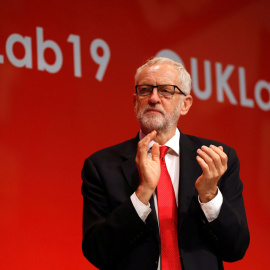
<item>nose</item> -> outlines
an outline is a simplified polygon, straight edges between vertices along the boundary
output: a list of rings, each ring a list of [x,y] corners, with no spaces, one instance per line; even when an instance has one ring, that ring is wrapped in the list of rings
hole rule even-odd
[[[156,104],[156,103],[160,103],[160,96],[157,90],[157,88],[154,88],[150,96],[149,97],[149,103]]]

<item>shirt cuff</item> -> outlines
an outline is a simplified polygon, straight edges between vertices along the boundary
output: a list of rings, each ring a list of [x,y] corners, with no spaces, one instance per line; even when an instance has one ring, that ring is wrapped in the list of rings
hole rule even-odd
[[[146,219],[150,213],[152,211],[150,207],[150,203],[147,204],[149,205],[146,205],[140,201],[136,195],[135,191],[131,196],[130,198],[133,205],[137,213],[144,223],[145,223]]]
[[[220,212],[221,207],[223,202],[223,197],[219,189],[218,188],[218,193],[215,198],[210,201],[206,203],[201,203],[198,195],[198,200],[203,211],[209,223],[215,220],[218,216]]]

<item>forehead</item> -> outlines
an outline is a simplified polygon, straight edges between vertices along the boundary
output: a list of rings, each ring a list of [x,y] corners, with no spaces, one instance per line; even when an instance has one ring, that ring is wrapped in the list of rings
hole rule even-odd
[[[139,74],[137,78],[136,84],[149,84],[154,85],[167,84],[171,84],[175,85],[179,84],[179,74],[177,69],[171,65],[162,63],[164,64],[153,64],[155,65],[145,67]]]

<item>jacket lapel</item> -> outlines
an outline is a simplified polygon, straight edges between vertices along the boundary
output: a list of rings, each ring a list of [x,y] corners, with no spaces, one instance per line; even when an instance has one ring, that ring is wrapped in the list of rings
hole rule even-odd
[[[197,151],[196,153],[197,147],[186,134],[181,133],[180,138],[180,176],[179,189],[178,208],[179,213],[178,218],[180,219],[178,224],[180,229],[182,224],[185,216],[188,211],[189,206],[193,197],[197,195],[197,191],[195,188],[195,183],[198,177],[201,175],[202,171],[196,159]]]
[[[123,158],[123,161],[121,165],[121,168],[126,179],[128,183],[131,188],[132,193],[136,190],[140,182],[137,167],[135,161],[135,159],[137,151],[137,145],[139,141],[139,134],[137,134],[137,136],[129,141],[129,143],[126,143],[122,150],[121,154]]]
[[[137,167],[135,161],[135,156],[133,156],[122,163],[121,168],[122,166],[122,170],[128,183],[131,188],[132,193],[136,190],[139,185],[140,181],[138,172]]]

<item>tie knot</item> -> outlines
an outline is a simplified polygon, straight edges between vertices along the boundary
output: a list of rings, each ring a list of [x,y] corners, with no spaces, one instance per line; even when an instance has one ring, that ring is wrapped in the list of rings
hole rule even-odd
[[[161,146],[160,149],[160,159],[162,159],[163,160],[169,148],[170,147],[165,146]]]

